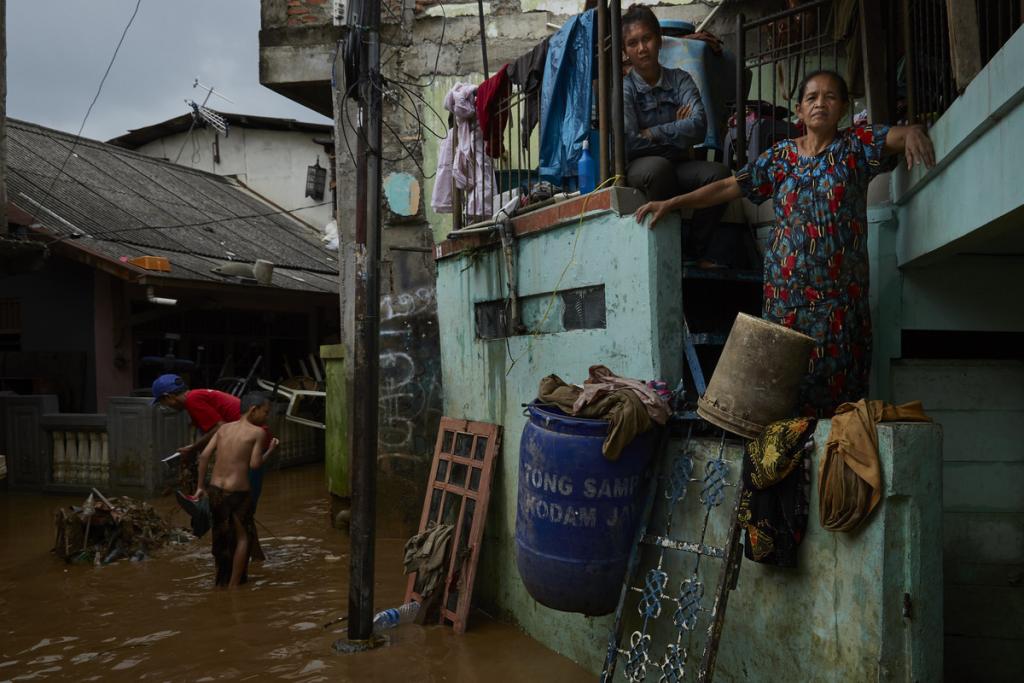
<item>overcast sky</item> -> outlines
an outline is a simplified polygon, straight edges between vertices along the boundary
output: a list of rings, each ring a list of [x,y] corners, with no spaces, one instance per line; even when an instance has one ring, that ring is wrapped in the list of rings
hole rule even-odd
[[[144,0],[82,134],[86,137],[103,140],[186,113],[185,98],[201,102],[205,92],[191,87],[195,77],[233,100],[234,105],[212,97],[209,106],[223,111],[291,118],[312,122],[329,122],[324,117],[260,85],[258,71],[259,0]],[[115,47],[135,5],[135,0],[7,0],[8,80],[8,116],[76,133]]]

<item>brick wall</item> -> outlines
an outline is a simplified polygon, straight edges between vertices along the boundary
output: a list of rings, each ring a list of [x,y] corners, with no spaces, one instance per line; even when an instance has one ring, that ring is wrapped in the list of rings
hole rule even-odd
[[[286,26],[300,26],[314,24],[332,24],[332,0],[287,0],[287,5],[285,10],[287,17]]]

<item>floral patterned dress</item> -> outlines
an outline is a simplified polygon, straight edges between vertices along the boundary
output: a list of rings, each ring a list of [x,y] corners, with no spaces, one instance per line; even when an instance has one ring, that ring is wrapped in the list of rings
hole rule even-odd
[[[817,342],[801,389],[801,413],[828,418],[840,403],[866,398],[871,360],[871,325],[869,308],[866,198],[869,181],[882,170],[883,148],[889,127],[876,125],[843,129],[824,151],[813,157],[802,157],[794,140],[781,141],[735,175],[744,194],[756,205],[773,198],[776,222],[765,258],[763,317],[811,336]]]

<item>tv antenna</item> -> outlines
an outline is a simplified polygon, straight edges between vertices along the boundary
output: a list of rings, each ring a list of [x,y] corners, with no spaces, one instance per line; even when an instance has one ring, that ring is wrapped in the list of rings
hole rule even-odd
[[[234,104],[232,100],[225,96],[215,91],[213,87],[207,86],[200,82],[198,77],[194,79],[193,88],[200,88],[208,92],[201,103],[197,103],[193,100],[185,100],[185,103],[193,109],[193,116],[204,121],[213,128],[227,137],[229,127],[228,123],[224,117],[212,109],[206,106],[210,98],[215,95],[227,102]]]

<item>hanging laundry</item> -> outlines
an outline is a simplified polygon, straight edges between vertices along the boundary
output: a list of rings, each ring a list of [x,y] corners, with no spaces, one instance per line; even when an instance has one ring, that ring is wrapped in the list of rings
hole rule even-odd
[[[478,122],[483,135],[485,151],[490,158],[498,158],[504,153],[503,136],[509,114],[508,105],[510,93],[510,83],[507,72],[509,65],[505,65],[493,76],[485,81],[478,87],[476,99],[476,110]]]
[[[543,80],[549,41],[550,37],[546,37],[529,52],[521,56],[509,65],[507,73],[509,79],[512,84],[518,86],[525,100],[525,110],[522,115],[520,123],[520,137],[523,148],[528,149],[530,145],[530,135],[540,119],[540,93]]]
[[[812,444],[816,420],[812,418],[795,418],[769,424],[758,438],[746,444],[742,473],[743,486],[736,518],[746,533],[744,552],[747,558],[760,563],[783,567],[795,567],[797,563],[797,548],[805,536],[809,510],[810,460],[806,453]]]
[[[564,178],[574,178],[577,174],[577,163],[582,150],[582,142],[588,138],[591,129],[592,95],[594,72],[595,37],[594,24],[595,11],[591,9],[570,19],[549,40],[541,93],[540,147],[540,175],[543,179],[565,186]]]
[[[925,414],[920,400],[893,407],[878,400],[867,401],[863,399],[855,403],[845,403],[838,406],[832,419],[831,430],[827,440],[825,456],[820,466],[818,486],[820,522],[825,529],[832,531],[852,531],[860,527],[880,501],[882,482],[878,451],[877,422],[886,421],[930,422],[931,418]]]
[[[467,216],[479,218],[492,215],[493,197],[496,187],[492,162],[484,150],[483,136],[477,123],[476,108],[477,86],[465,83],[458,83],[447,93],[443,106],[455,116],[455,127],[449,130],[439,149],[437,171],[431,199],[432,209],[438,213],[452,213],[452,196],[453,186],[464,191],[464,210]]]

